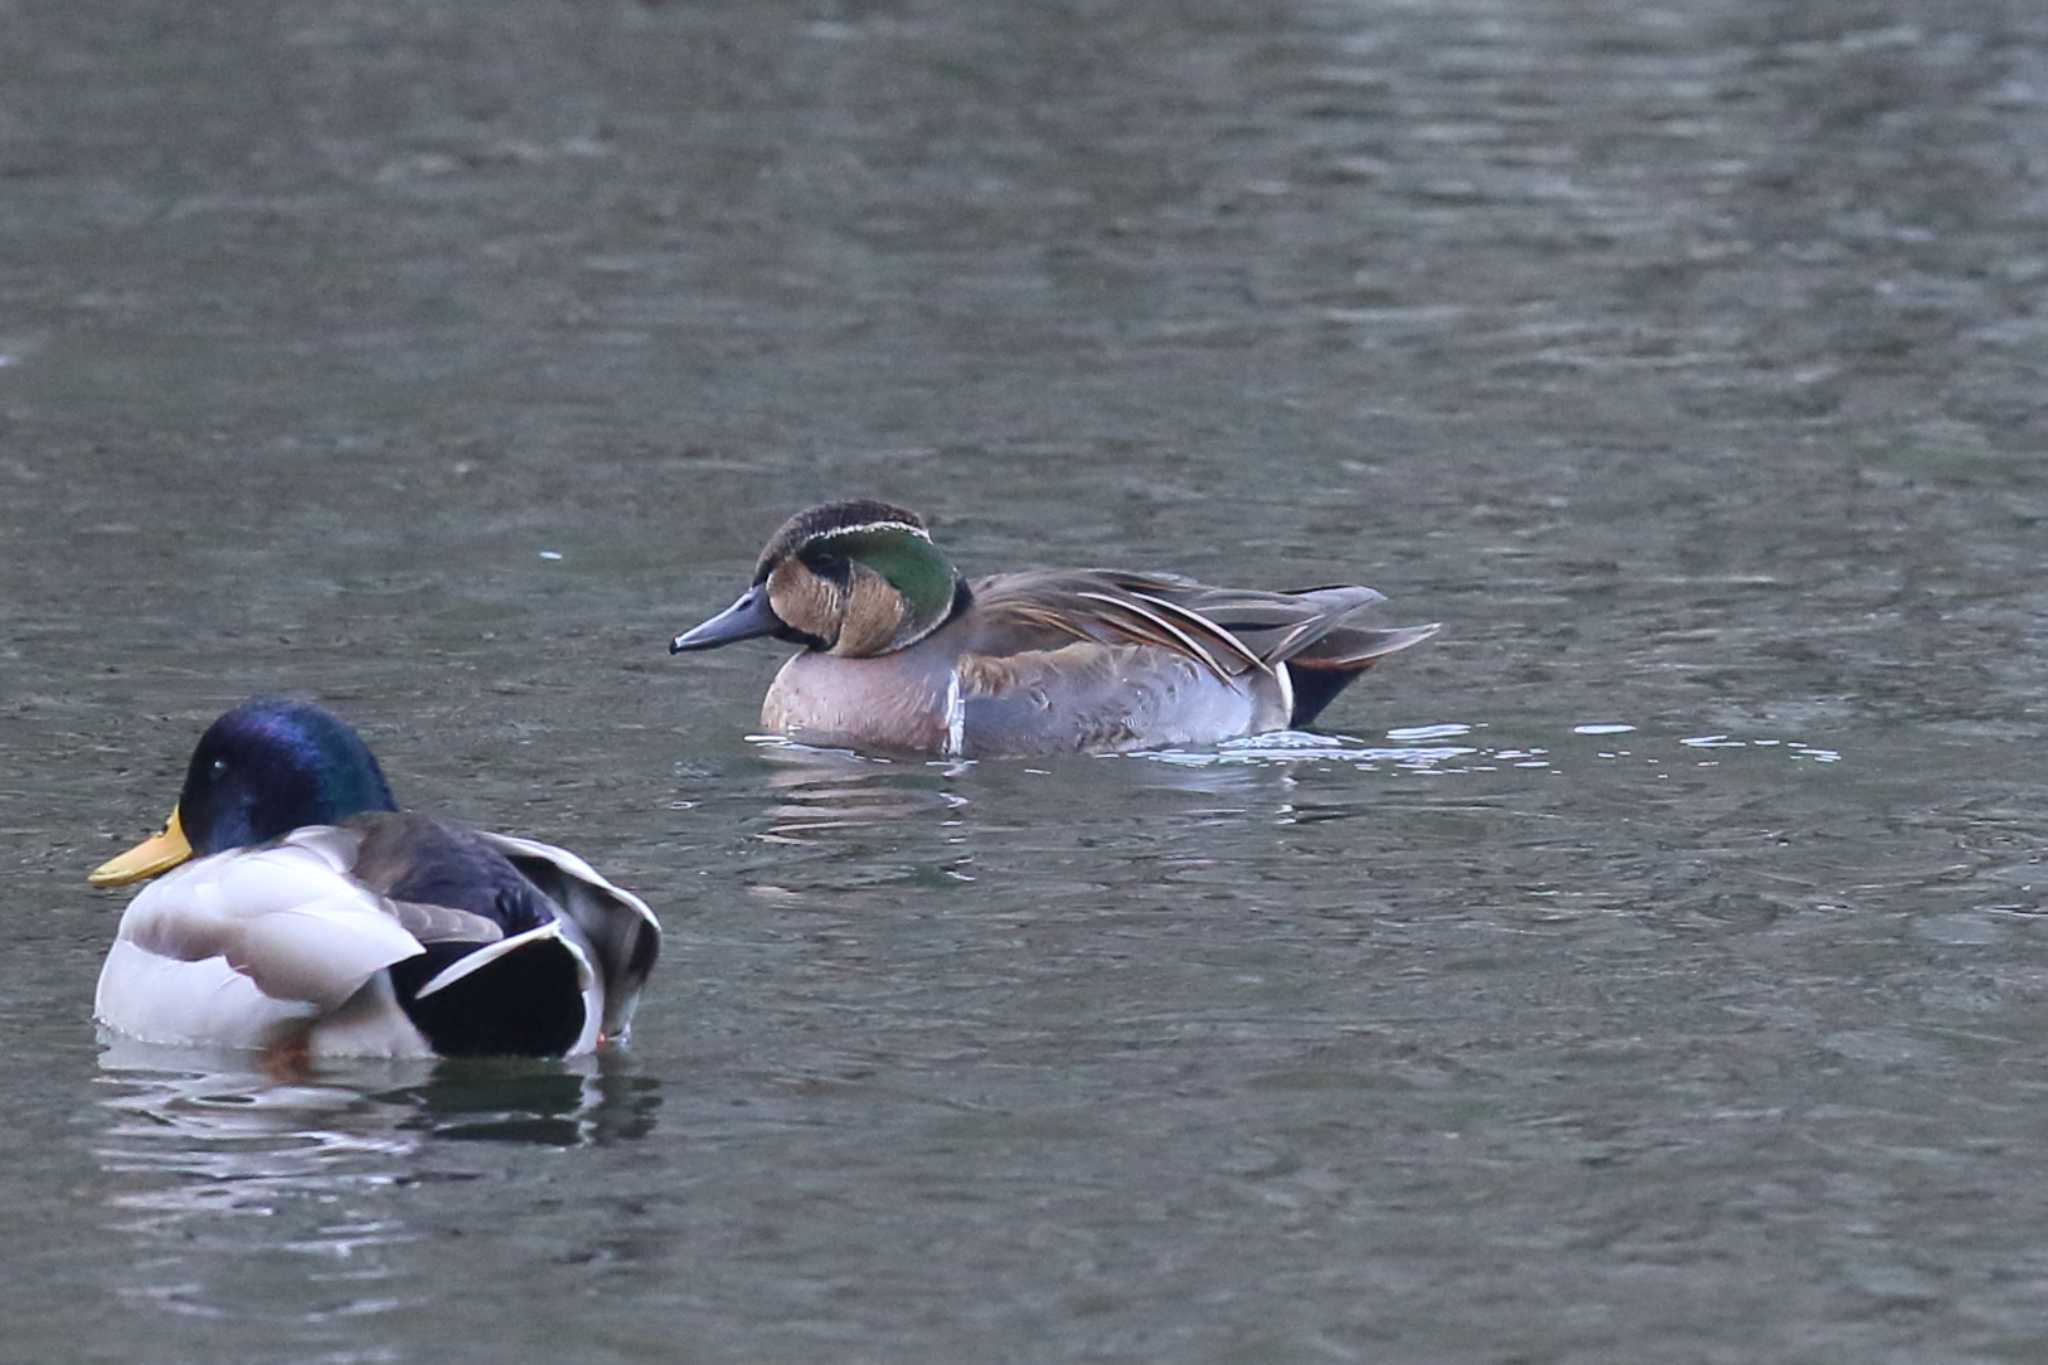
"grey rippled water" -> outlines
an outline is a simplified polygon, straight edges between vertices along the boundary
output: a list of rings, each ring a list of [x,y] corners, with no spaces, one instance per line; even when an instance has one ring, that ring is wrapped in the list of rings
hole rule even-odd
[[[16,3],[0,53],[0,719],[0,839],[13,880],[3,971],[7,1357],[28,1360],[2030,1361],[2048,1332],[2040,1124],[2048,1094],[2044,722],[2048,22],[2027,5],[1506,3],[496,5],[414,0],[230,9]],[[657,905],[670,945],[630,1050],[577,1065],[336,1066],[297,1080],[96,1039],[87,1007],[119,905],[81,875],[161,817],[204,721],[259,688],[315,693],[359,722],[409,803],[574,846]],[[772,648],[667,659],[667,637],[730,599],[776,521],[822,495],[888,496],[926,512],[965,569],[1110,561],[1257,584],[1368,581],[1445,635],[1369,675],[1312,734],[1126,758],[955,764],[825,753],[754,736]]]

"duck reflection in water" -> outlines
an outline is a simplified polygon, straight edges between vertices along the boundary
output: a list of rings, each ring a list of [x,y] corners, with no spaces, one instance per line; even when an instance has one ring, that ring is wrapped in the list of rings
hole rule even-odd
[[[255,1181],[319,1177],[329,1160],[372,1154],[401,1157],[422,1152],[435,1140],[482,1140],[559,1147],[594,1146],[643,1139],[653,1132],[661,1102],[658,1078],[640,1072],[629,1053],[610,1052],[561,1060],[487,1059],[326,1062],[287,1081],[250,1069],[247,1053],[154,1046],[110,1034],[99,1060],[102,1083],[118,1089],[103,1101],[113,1120],[96,1152],[107,1171],[180,1171],[226,1180]]]
[[[946,818],[969,803],[969,798],[950,788],[948,768],[918,760],[899,761],[861,756],[847,750],[819,748],[771,736],[760,736],[753,750],[766,766],[761,781],[773,800],[764,813],[769,823],[758,837],[771,843],[808,843],[832,831],[859,829],[930,817]]]
[[[168,1048],[117,1038],[100,1056],[103,1128],[85,1141],[100,1172],[86,1196],[100,1211],[104,1232],[124,1249],[103,1276],[108,1292],[152,1315],[169,1313],[184,1321],[232,1321],[299,1344],[301,1358],[337,1358],[363,1338],[369,1322],[421,1306],[417,1262],[469,1207],[467,1196],[431,1194],[431,1186],[517,1181],[534,1166],[533,1148],[601,1147],[650,1137],[662,1102],[659,1083],[621,1053],[566,1060],[361,1061],[327,1064],[285,1083],[251,1069],[248,1053]]]

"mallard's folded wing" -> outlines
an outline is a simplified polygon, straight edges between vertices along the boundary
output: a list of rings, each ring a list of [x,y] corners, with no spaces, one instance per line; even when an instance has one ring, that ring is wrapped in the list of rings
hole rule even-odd
[[[395,920],[422,945],[450,942],[490,944],[504,938],[504,927],[485,916],[455,907],[386,898],[382,903]]]
[[[306,1001],[325,1009],[340,1005],[377,970],[422,951],[419,942],[399,923],[386,901],[372,895],[342,873],[334,855],[337,845],[351,836],[336,830],[328,841],[316,830],[303,830],[281,845],[216,855],[151,884],[130,905],[117,935],[158,956],[188,963],[219,956],[273,999]]]
[[[150,884],[128,906],[100,979],[94,1012],[105,1023],[128,1034],[156,1041],[261,1047],[281,1028],[336,1010],[382,969],[423,951],[384,902],[344,875],[355,836],[338,829],[312,826],[271,847],[228,852],[196,861]]]
[[[549,896],[575,924],[588,943],[605,986],[603,1029],[608,1038],[619,1039],[626,1035],[641,990],[659,956],[661,933],[659,922],[643,900],[608,881],[579,856],[555,846],[520,837],[477,831],[478,836],[500,851],[524,875]]]
[[[485,946],[458,958],[420,987],[414,998],[424,1000],[461,981],[537,944],[553,941],[560,942],[576,965],[578,992],[588,992],[595,972],[582,946],[575,938],[565,936],[563,922],[555,920]]]

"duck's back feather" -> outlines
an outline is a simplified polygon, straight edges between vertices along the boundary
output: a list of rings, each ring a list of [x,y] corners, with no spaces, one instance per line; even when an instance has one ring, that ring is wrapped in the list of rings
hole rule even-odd
[[[416,913],[445,941],[493,942],[547,924],[555,918],[555,908],[544,891],[519,873],[485,835],[413,812],[369,812],[350,817],[344,827],[362,837],[347,873],[377,897],[424,908]]]
[[[1335,586],[1284,592],[1212,587],[1179,575],[1097,569],[1026,571],[993,575],[971,584],[973,607],[960,648],[972,661],[969,718],[981,713],[989,752],[1028,752],[1031,733],[1074,736],[1073,748],[1092,750],[1200,743],[1309,723],[1353,677],[1379,658],[1429,638],[1439,627],[1375,628],[1355,624],[1355,615],[1385,598],[1364,586]]]

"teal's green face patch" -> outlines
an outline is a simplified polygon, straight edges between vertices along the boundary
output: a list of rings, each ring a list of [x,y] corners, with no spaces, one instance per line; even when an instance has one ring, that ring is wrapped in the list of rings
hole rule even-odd
[[[864,565],[887,581],[909,604],[912,617],[918,620],[949,607],[955,592],[955,568],[919,529],[881,522],[872,526],[852,527],[818,537],[809,548]]]

